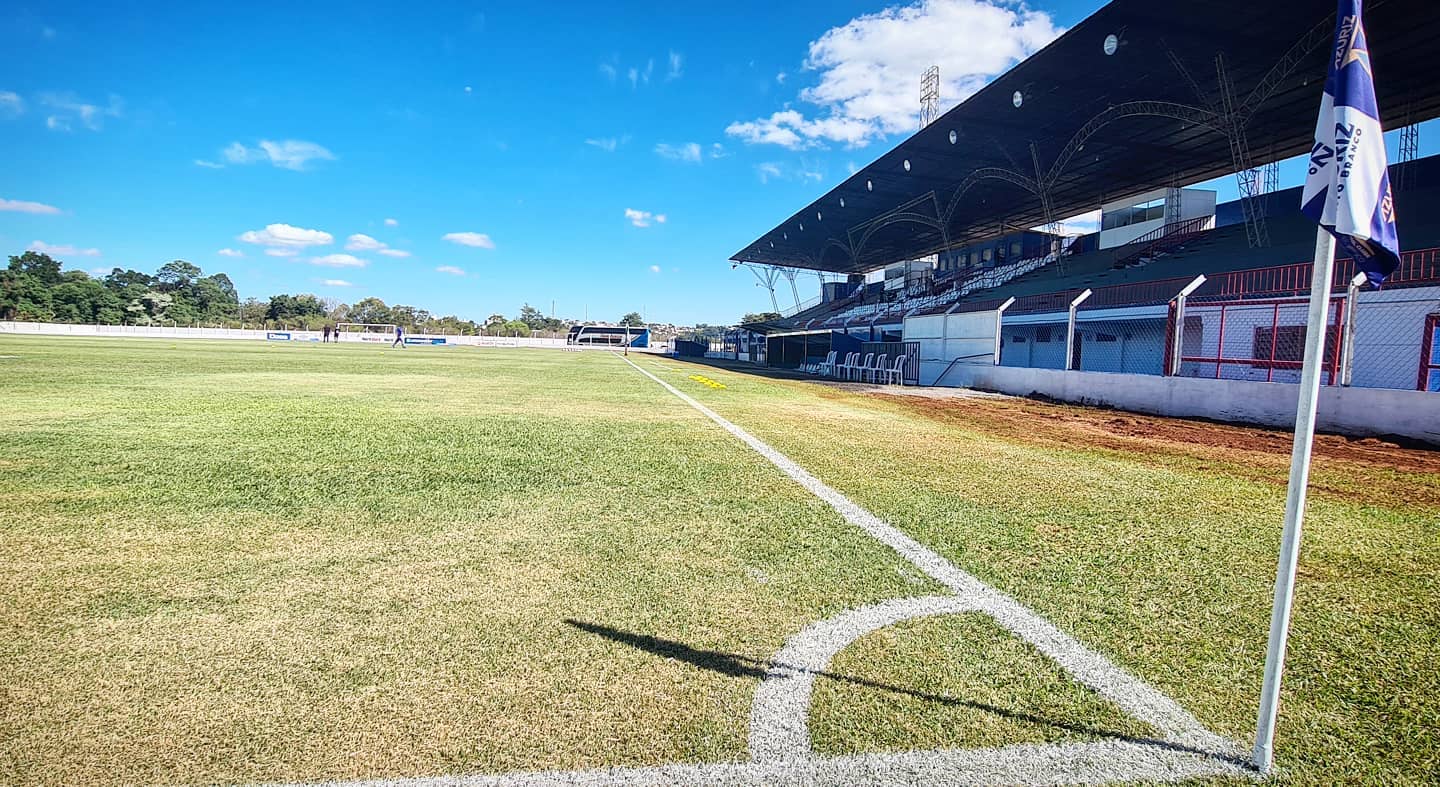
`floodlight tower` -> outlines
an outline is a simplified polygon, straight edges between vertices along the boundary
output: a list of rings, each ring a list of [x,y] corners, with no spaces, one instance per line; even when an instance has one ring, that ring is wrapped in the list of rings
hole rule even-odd
[[[940,82],[938,65],[932,65],[922,74],[920,102],[921,106],[920,117],[920,125],[922,129],[939,117],[939,96]]]

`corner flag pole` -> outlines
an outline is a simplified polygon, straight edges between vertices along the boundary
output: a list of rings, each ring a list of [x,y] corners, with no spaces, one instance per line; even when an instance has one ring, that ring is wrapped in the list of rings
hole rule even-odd
[[[1318,223],[1303,363],[1293,441],[1291,467],[1264,676],[1252,763],[1262,774],[1269,771],[1273,762],[1273,745],[1287,635],[1291,613],[1311,455],[1336,246],[1337,242],[1376,289],[1399,267],[1399,245],[1381,123],[1362,18],[1363,0],[1337,0],[1336,31],[1310,155],[1308,176],[1302,189],[1301,212]]]
[[[1268,773],[1273,762],[1273,745],[1281,679],[1293,598],[1293,589],[1296,575],[1321,376],[1323,344],[1328,322],[1330,285],[1333,273],[1335,245],[1333,235],[1319,227],[1316,238],[1304,354],[1292,449],[1292,456],[1278,569],[1276,579],[1263,686],[1252,763],[1261,773]]]

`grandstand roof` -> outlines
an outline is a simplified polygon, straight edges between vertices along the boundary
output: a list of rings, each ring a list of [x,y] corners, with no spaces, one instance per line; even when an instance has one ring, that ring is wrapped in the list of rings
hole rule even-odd
[[[1169,185],[1190,183],[1234,172],[1226,118],[1242,121],[1255,164],[1296,156],[1309,149],[1334,26],[1334,0],[1215,0],[1169,3],[1152,0],[1115,0],[814,202],[737,252],[733,260],[846,273],[866,271],[1010,229],[1043,225],[1048,219],[1037,190],[1048,193],[1053,219],[1090,211],[1106,201]],[[1388,128],[1440,116],[1440,54],[1440,7],[1432,0],[1372,0],[1365,12],[1379,104]],[[1232,89],[1229,113],[1216,63],[1220,58]],[[1114,55],[1105,54],[1105,40],[1113,33],[1120,43]]]

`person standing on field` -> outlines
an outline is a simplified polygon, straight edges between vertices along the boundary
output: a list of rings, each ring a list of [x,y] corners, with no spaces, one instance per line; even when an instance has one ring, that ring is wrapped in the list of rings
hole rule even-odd
[[[323,326],[322,333],[322,343],[329,343],[331,334],[331,329],[328,324]]]
[[[403,328],[398,325],[395,328],[395,339],[391,347],[399,346],[403,349],[404,348],[403,337]]]

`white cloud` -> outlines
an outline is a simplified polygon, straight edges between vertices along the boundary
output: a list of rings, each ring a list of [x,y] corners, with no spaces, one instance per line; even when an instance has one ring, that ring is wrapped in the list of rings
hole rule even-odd
[[[407,258],[412,256],[411,252],[405,250],[389,248],[378,249],[377,253],[384,256],[395,258]]]
[[[353,255],[337,253],[311,258],[309,263],[317,265],[332,267],[365,267],[368,263],[364,260],[353,256]]]
[[[281,223],[268,224],[263,230],[253,230],[242,233],[238,238],[241,242],[286,249],[303,249],[315,246],[327,245],[333,242],[333,235],[323,231],[303,228]],[[289,255],[272,254],[272,256],[293,256]]]
[[[460,245],[478,248],[495,249],[495,244],[487,234],[471,232],[454,232],[445,234],[441,239]]]
[[[600,71],[610,83],[614,83],[617,79],[618,73],[615,65],[608,63],[600,63],[599,66]]]
[[[649,269],[653,274],[657,274],[661,273],[661,267],[658,265],[651,265]]]
[[[723,145],[717,142],[712,144],[708,154],[709,158],[714,159],[724,158],[730,155],[729,151],[725,149]]]
[[[38,98],[38,102],[53,112],[47,118],[47,127],[53,130],[70,131],[77,122],[90,130],[97,131],[102,128],[104,119],[108,117],[120,117],[123,112],[123,102],[118,96],[110,95],[107,105],[102,106],[86,102],[71,93],[42,93]]]
[[[54,215],[62,212],[59,208],[43,203],[0,198],[0,211],[16,212],[41,215]]]
[[[295,257],[300,253],[298,249],[292,248],[268,248],[263,251],[267,256],[278,257]]]
[[[667,81],[672,81],[683,76],[683,55],[672,50],[668,54],[668,70],[665,79]]]
[[[802,158],[798,165],[791,165],[778,162],[762,162],[756,166],[756,172],[762,184],[775,180],[793,180],[821,182],[824,178],[824,173],[818,170],[819,164],[813,161],[807,161]]]
[[[668,143],[658,143],[654,150],[656,154],[668,159],[695,163],[701,161],[701,146],[697,143],[691,142],[678,145],[672,145]]]
[[[390,218],[386,218],[383,222],[385,226],[390,227],[395,227],[399,225],[398,219]]]
[[[633,226],[643,228],[651,226],[652,223],[659,224],[664,224],[667,219],[665,214],[656,214],[649,211],[644,211],[631,208],[624,208],[624,217],[631,222]]]
[[[784,84],[787,78],[788,78],[788,74],[784,71],[779,71],[776,75],[775,79],[778,84]]]
[[[261,140],[257,147],[251,148],[239,142],[234,142],[221,151],[222,155],[231,164],[248,164],[262,162],[268,162],[277,167],[302,172],[312,160],[334,160],[335,156],[326,148],[316,143],[302,140],[285,140],[279,141]]]
[[[216,252],[220,256],[234,258],[239,258],[245,256],[243,252],[239,250],[230,248],[222,248]]]
[[[17,94],[10,91],[0,91],[0,115],[17,116],[21,114],[25,111],[25,101]]]
[[[609,138],[586,139],[585,144],[598,148],[606,152],[613,153],[617,148],[619,144],[619,140],[612,137]]]
[[[324,286],[335,287],[350,287],[354,285],[350,282],[342,279],[325,279],[321,282]]]
[[[101,252],[95,248],[80,248],[67,244],[51,245],[37,239],[27,246],[27,250],[53,255],[66,256],[97,257],[101,256]]]
[[[635,67],[630,67],[627,72],[627,77],[631,85],[633,91],[637,86],[639,75],[639,70]]]
[[[195,165],[203,168],[216,169],[223,169],[224,165],[219,163],[201,159],[193,160]]]
[[[434,269],[438,272],[459,276],[463,276],[466,275],[464,270],[458,267],[449,265],[442,265]]]
[[[361,234],[352,234],[348,238],[344,248],[349,251],[369,251],[387,248],[387,245],[367,235]]]
[[[896,6],[858,17],[844,25],[830,29],[810,45],[803,68],[820,73],[818,83],[801,91],[798,98],[817,107],[817,115],[809,117],[791,108],[752,121],[731,123],[725,132],[750,144],[774,144],[793,149],[837,143],[860,148],[883,136],[913,131],[918,125],[918,103],[915,99],[920,74],[933,63],[940,67],[942,102],[951,106],[969,97],[998,75],[1056,38],[1062,31],[1045,12],[1032,11],[1022,5],[981,0],[924,0],[910,5]]]

